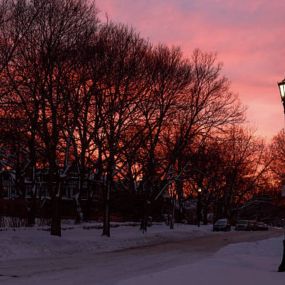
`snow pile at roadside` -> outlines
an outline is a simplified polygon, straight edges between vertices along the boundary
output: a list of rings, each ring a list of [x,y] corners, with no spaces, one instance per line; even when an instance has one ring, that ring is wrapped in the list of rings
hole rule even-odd
[[[182,285],[186,284],[205,285],[205,284],[218,285],[228,284],[235,285],[245,284],[260,285],[284,285],[285,273],[276,272],[281,261],[282,251],[282,238],[271,239],[249,243],[232,244],[223,248],[212,257],[193,264],[182,266],[159,272],[147,275],[140,276],[119,282],[116,285],[139,285],[143,284],[154,285],[161,284],[168,285],[178,284]]]
[[[139,225],[129,224],[113,224],[114,228],[111,228],[111,238],[101,236],[102,230],[97,228],[101,225],[97,223],[90,223],[80,225],[67,225],[63,226],[62,237],[58,237],[50,236],[49,232],[41,230],[44,228],[26,228],[8,229],[4,231],[0,231],[0,260],[15,259],[50,256],[71,255],[76,253],[93,252],[101,252],[117,250],[125,248],[136,247],[166,242],[177,241],[212,234],[212,226],[202,226],[199,228],[193,225],[176,224],[174,231],[164,224],[156,224],[148,228],[147,232],[143,234],[139,229]]]

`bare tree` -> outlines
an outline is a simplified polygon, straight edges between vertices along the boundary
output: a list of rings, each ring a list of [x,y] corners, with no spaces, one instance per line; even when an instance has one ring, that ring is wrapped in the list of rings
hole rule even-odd
[[[89,40],[97,25],[96,10],[84,1],[77,0],[55,1],[45,1],[28,2],[26,8],[32,16],[35,10],[41,7],[38,17],[34,19],[29,31],[17,47],[17,52],[5,70],[5,74],[9,81],[10,92],[23,107],[26,117],[30,120],[28,124],[31,140],[34,144],[35,136],[41,141],[41,146],[49,168],[49,187],[53,205],[51,234],[60,235],[60,217],[61,181],[65,176],[60,174],[60,170],[64,164],[59,158],[59,146],[65,144],[65,152],[69,151],[68,143],[63,141],[65,130],[70,128],[73,117],[65,110],[70,110],[68,103],[69,99],[78,93],[78,83],[76,84],[70,79],[75,78],[77,63],[81,47]],[[15,19],[12,28],[12,36],[14,30],[21,32],[25,27],[22,22]],[[31,156],[35,156],[35,150],[31,148]],[[35,165],[35,157],[32,164]]]
[[[221,75],[221,64],[217,63],[215,55],[201,52],[200,50],[195,50],[191,58],[187,63],[189,72],[187,84],[180,92],[175,104],[174,110],[168,119],[167,126],[162,135],[162,145],[165,156],[164,166],[167,172],[171,169],[175,176],[180,178],[175,180],[176,192],[178,196],[180,211],[182,211],[183,198],[183,176],[188,175],[192,165],[191,152],[193,153],[205,145],[207,139],[214,135],[221,132],[230,125],[241,123],[244,119],[244,109],[240,104],[236,96],[231,93],[229,83],[227,79]]]
[[[141,227],[144,232],[147,226],[147,220],[152,202],[160,188],[160,183],[161,177],[166,173],[161,173],[160,162],[160,154],[161,135],[171,114],[175,112],[174,107],[179,95],[188,83],[189,79],[189,67],[187,61],[183,60],[181,51],[176,48],[171,49],[161,45],[154,48],[148,59],[148,74],[146,79],[149,85],[139,105],[142,121],[145,127],[144,136],[142,143],[140,154],[140,159],[142,170],[142,179],[140,186],[144,202],[142,223]]]
[[[100,126],[94,134],[95,141],[100,149],[104,162],[104,171],[106,175],[106,182],[104,192],[104,218],[103,235],[110,236],[110,202],[112,189],[115,188],[114,179],[118,174],[119,163],[118,162],[122,148],[127,146],[122,146],[122,137],[128,128],[133,125],[136,119],[137,109],[137,105],[139,101],[138,84],[141,81],[142,71],[145,64],[145,54],[149,48],[147,43],[131,30],[124,26],[117,26],[109,23],[102,27],[98,36],[99,40],[96,45],[97,50],[97,54],[93,54],[93,60],[91,59],[93,74],[93,84],[92,89],[96,106],[96,116],[100,118]],[[104,73],[98,79],[98,66]]]
[[[272,160],[272,163],[270,167],[270,171],[269,180],[271,183],[271,188],[275,189],[275,191],[279,192],[281,187],[285,184],[285,177],[284,173],[285,161],[285,133],[283,128],[273,139],[269,147],[270,151],[269,160]]]
[[[252,198],[255,194],[264,192],[264,182],[266,179],[270,164],[270,162],[267,158],[267,149],[265,143],[260,139],[254,135],[252,131],[239,127],[235,126],[228,129],[223,136],[219,136],[213,139],[195,153],[193,157],[191,178],[199,182],[202,188],[202,197],[205,222],[208,208],[213,208],[215,219],[223,217],[233,218],[234,210],[247,200]]]

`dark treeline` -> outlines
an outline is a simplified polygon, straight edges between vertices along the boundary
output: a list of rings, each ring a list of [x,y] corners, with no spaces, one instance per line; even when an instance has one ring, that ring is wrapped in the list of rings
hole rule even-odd
[[[103,217],[103,235],[110,235],[111,202],[114,189],[120,185],[120,189],[140,196],[142,229],[146,229],[148,217],[151,213],[152,204],[168,191],[173,199],[179,203],[182,217],[183,202],[188,196],[196,197],[198,189],[202,188],[203,216],[205,220],[210,209],[218,217],[231,217],[234,209],[259,191],[269,190],[268,169],[270,159],[264,142],[254,136],[252,132],[242,126],[245,118],[244,109],[236,95],[231,92],[229,81],[222,74],[221,65],[213,54],[195,50],[189,58],[185,57],[179,48],[152,44],[127,26],[110,22],[103,23],[99,20],[96,7],[87,0],[0,0],[0,171],[9,170],[14,172],[18,194],[24,196],[24,179],[28,178],[35,185],[35,172],[40,169],[48,169],[48,187],[51,200],[51,235],[61,235],[61,215],[62,185],[71,171],[77,170],[79,177],[76,202],[79,209],[84,178],[91,172],[98,183],[87,196],[90,202],[95,191],[102,193],[104,206]],[[32,187],[32,201],[38,197],[36,187]],[[36,203],[31,203],[32,221],[34,220]]]

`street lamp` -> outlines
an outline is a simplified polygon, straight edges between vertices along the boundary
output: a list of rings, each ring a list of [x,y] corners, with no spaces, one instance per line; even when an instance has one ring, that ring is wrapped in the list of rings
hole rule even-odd
[[[284,111],[284,115],[285,113],[285,79],[284,79],[280,82],[278,82],[278,87],[280,92],[281,100],[283,105]],[[284,231],[283,248],[283,255],[281,263],[279,266],[278,271],[281,272],[285,272],[285,233]]]
[[[201,197],[202,189],[200,188],[198,188],[198,194],[197,209],[197,226],[200,227],[201,217]]]
[[[280,93],[281,99],[284,109],[284,114],[285,112],[285,79],[284,79],[280,82],[278,82],[278,85]]]

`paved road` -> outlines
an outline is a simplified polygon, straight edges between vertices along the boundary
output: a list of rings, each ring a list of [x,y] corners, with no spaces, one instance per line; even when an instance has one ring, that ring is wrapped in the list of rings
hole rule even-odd
[[[233,232],[219,233],[207,236],[176,242],[171,242],[104,253],[88,253],[76,254],[68,256],[54,257],[4,261],[0,262],[0,284],[38,284],[42,285],[47,284],[55,285],[60,284],[76,285],[87,284],[114,284],[119,280],[133,277],[139,275],[163,270],[185,264],[193,263],[212,255],[221,248],[231,243],[250,242],[280,236],[283,232],[276,230],[261,232]]]

